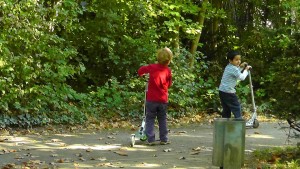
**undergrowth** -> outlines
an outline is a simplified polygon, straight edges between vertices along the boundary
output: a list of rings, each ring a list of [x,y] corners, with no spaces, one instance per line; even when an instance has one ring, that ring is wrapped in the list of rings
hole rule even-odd
[[[298,145],[299,146],[279,147],[256,150],[253,152],[251,158],[255,160],[250,160],[254,162],[252,168],[263,169],[299,169],[300,167],[300,146]]]

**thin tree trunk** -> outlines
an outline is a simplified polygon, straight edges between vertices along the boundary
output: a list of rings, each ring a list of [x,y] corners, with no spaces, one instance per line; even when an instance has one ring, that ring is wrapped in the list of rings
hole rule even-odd
[[[174,48],[174,52],[175,56],[178,56],[179,52],[180,44],[179,46],[180,42],[180,38],[178,37],[180,37],[179,32],[179,28],[180,28],[178,24],[176,27],[176,31],[179,33],[176,33],[173,41],[172,42],[172,47]]]
[[[213,19],[212,25],[211,27],[211,31],[212,37],[211,46],[210,46],[212,51],[213,51],[217,50],[215,49],[217,46],[217,38],[216,40],[217,35],[216,37],[219,27],[219,17],[217,16],[216,15]],[[221,9],[222,0],[214,0],[212,1],[212,5],[215,9],[216,8],[217,11]]]
[[[194,57],[197,50],[197,49],[201,35],[204,22],[205,18],[206,6],[208,2],[208,0],[204,0],[202,4],[202,6],[199,12],[198,16],[197,21],[199,25],[200,31],[196,35],[193,41],[192,40],[192,44],[190,50],[191,55],[192,55],[189,60],[189,63],[191,67],[194,65]]]

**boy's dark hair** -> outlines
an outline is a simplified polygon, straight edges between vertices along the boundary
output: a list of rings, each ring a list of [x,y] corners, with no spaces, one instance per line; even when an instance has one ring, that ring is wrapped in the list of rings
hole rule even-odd
[[[233,60],[236,55],[240,55],[241,54],[237,51],[233,50],[231,51],[229,51],[227,55],[227,60]]]

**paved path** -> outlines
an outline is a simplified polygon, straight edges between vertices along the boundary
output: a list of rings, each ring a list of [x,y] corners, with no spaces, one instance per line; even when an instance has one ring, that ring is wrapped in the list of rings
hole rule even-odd
[[[23,136],[0,136],[0,167],[10,164],[14,164],[18,169],[20,165],[32,166],[30,168],[127,168],[159,168],[163,169],[174,168],[197,169],[214,169],[219,167],[212,166],[213,125],[193,124],[179,127],[171,127],[169,136],[172,143],[168,145],[145,146],[143,142],[137,141],[135,147],[130,147],[130,135],[133,131],[122,129],[95,131],[83,131],[79,133],[68,133],[52,135],[40,135],[36,134],[32,135],[28,134]],[[276,123],[261,123],[258,129],[246,129],[246,155],[254,150],[268,147],[279,146],[287,146],[287,133]],[[292,139],[291,145],[296,144],[297,140]]]

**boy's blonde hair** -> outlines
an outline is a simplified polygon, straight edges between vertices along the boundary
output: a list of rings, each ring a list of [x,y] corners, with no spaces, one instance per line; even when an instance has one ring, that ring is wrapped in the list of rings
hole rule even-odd
[[[157,53],[157,59],[158,63],[163,64],[161,65],[165,65],[167,64],[171,61],[173,57],[173,53],[172,52],[169,48],[165,47],[166,48],[159,49]]]

